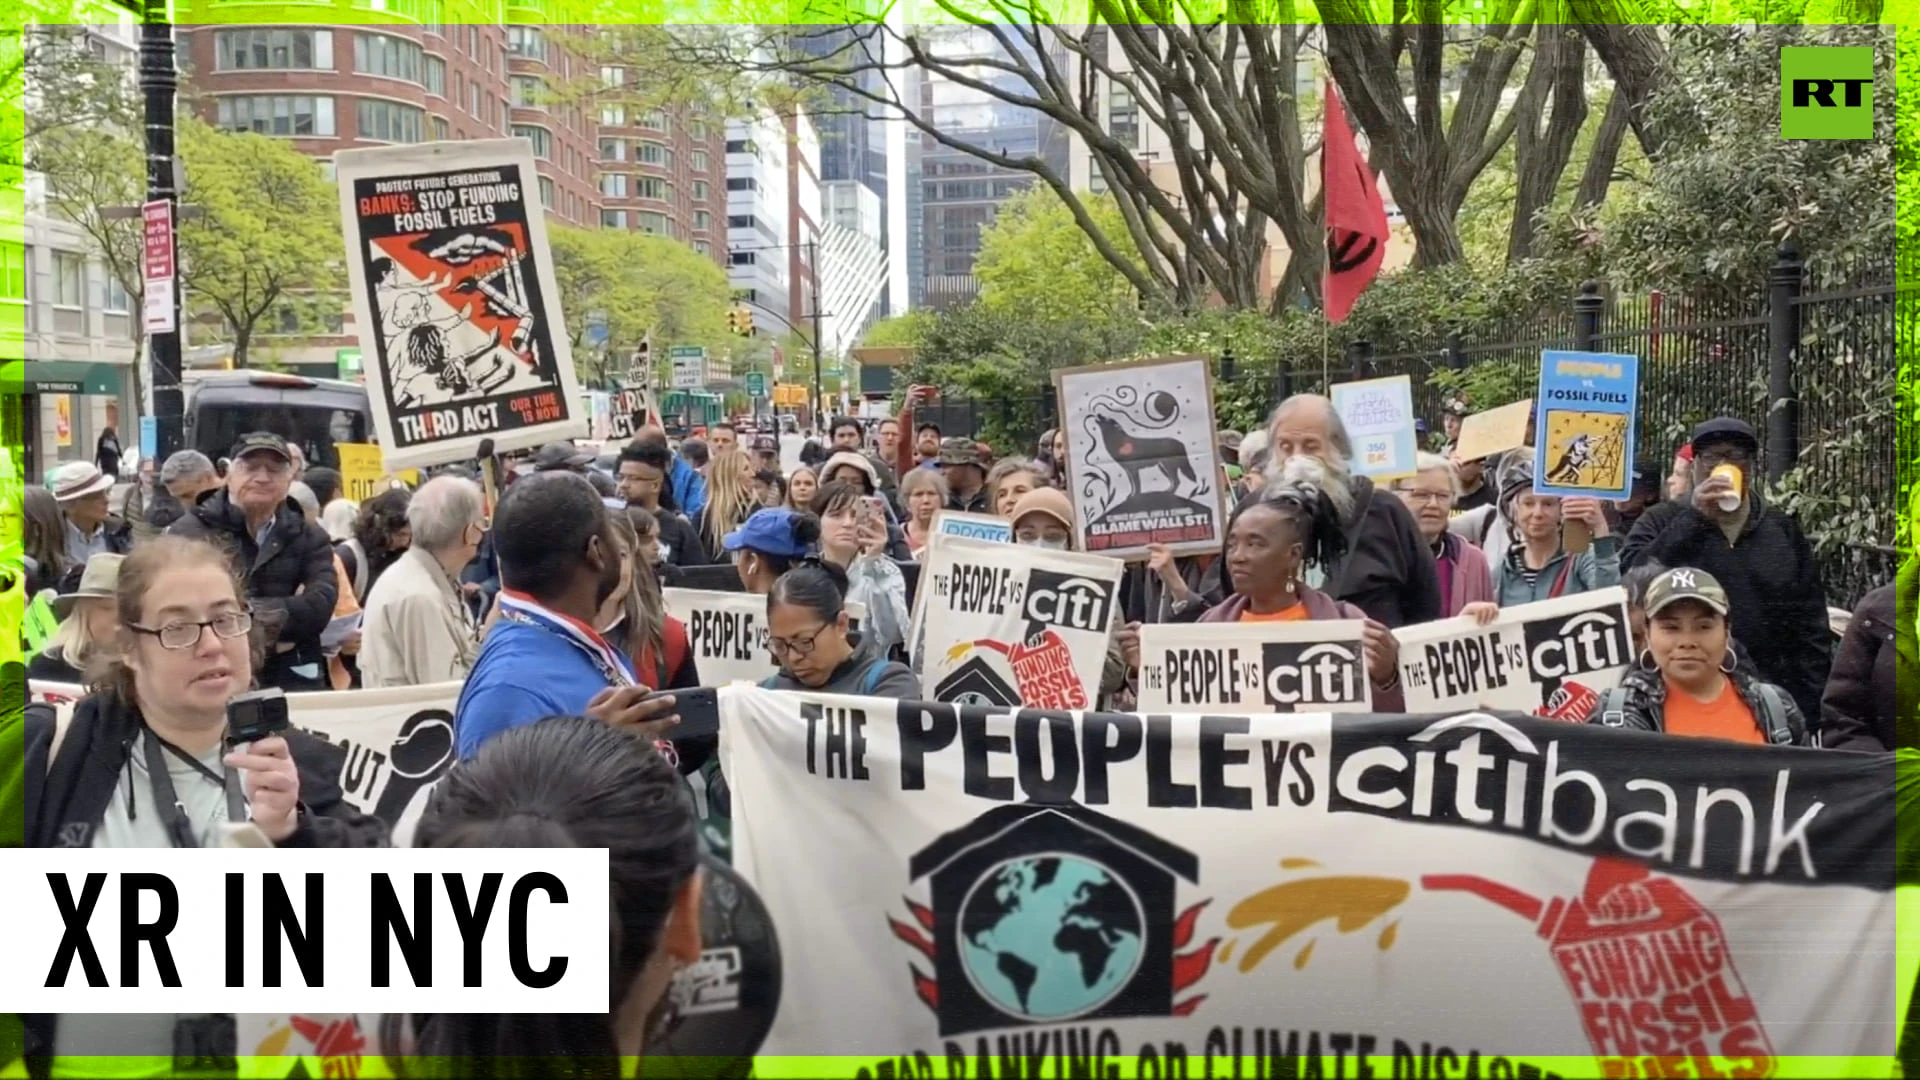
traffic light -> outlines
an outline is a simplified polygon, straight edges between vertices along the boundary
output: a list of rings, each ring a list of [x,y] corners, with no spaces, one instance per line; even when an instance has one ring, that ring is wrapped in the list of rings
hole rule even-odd
[[[754,335],[753,317],[751,309],[743,305],[730,310],[728,314],[728,322],[729,332],[738,336],[749,337]]]

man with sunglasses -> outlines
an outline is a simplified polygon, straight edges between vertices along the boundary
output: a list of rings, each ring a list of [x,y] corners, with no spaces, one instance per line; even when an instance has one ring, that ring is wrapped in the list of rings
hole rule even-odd
[[[196,503],[167,530],[172,534],[208,540],[229,550],[246,585],[248,600],[255,614],[256,632],[267,647],[267,659],[258,673],[258,683],[292,692],[330,690],[321,638],[333,616],[338,592],[332,545],[324,528],[307,520],[299,504],[290,497],[295,462],[284,438],[268,432],[254,432],[242,436],[232,449],[224,487]]]
[[[481,489],[474,482],[454,475],[429,479],[409,500],[407,516],[413,543],[379,579],[368,596],[359,664],[364,688],[426,685],[463,680],[471,668],[479,646],[479,625],[462,594],[458,576],[475,558],[488,531]]]
[[[1794,517],[1768,504],[1755,489],[1760,462],[1760,444],[1753,427],[1738,419],[1724,416],[1699,424],[1690,438],[1692,493],[1652,506],[1635,522],[1621,553],[1623,570],[1645,561],[1706,571],[1726,589],[1733,637],[1745,646],[1756,669],[1748,674],[1786,689],[1806,717],[1818,717],[1831,657],[1831,637],[1824,591],[1808,540]]]

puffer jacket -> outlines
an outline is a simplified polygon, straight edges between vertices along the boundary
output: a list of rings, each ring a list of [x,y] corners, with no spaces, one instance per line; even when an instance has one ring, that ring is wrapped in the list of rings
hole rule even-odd
[[[1625,693],[1621,714],[1616,720],[1602,716],[1609,694],[1603,693],[1588,719],[1589,723],[1610,725],[1638,731],[1664,732],[1664,707],[1667,695],[1666,682],[1660,673],[1635,666],[1621,682],[1620,687]],[[1775,686],[1785,711],[1788,724],[1794,735],[1791,746],[1812,746],[1812,738],[1805,717],[1790,694]],[[1740,698],[1754,714],[1764,733],[1767,725],[1760,717],[1761,707],[1755,696],[1755,684],[1759,681],[1737,667],[1728,677]]]
[[[170,534],[208,540],[229,550],[245,583],[248,600],[256,615],[256,634],[268,647],[268,660],[257,675],[261,684],[289,691],[329,689],[320,638],[333,615],[339,590],[331,541],[322,527],[307,521],[298,504],[290,498],[282,502],[262,548],[247,527],[244,513],[231,503],[223,487],[206,495],[168,530]]]
[[[1904,747],[1915,748],[1913,685],[1916,659],[1914,609],[1920,586],[1920,564],[1911,560],[1899,570],[1896,583],[1867,593],[1855,610],[1836,654],[1822,700],[1821,743],[1825,748],[1878,753]],[[1907,613],[1905,620],[1897,616],[1900,609]]]

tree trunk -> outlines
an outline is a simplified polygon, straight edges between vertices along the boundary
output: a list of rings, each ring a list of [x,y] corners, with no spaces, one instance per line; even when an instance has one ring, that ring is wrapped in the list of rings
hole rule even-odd
[[[233,343],[232,364],[236,370],[248,367],[248,356],[253,329],[253,320],[232,323],[234,339]]]
[[[1655,26],[1623,25],[1621,16],[1629,14],[1628,6],[1609,0],[1573,0],[1573,18],[1586,24],[1580,28],[1603,62],[1614,82],[1616,96],[1624,99],[1632,129],[1649,159],[1658,160],[1666,135],[1646,113],[1648,103],[1665,76],[1667,65],[1666,49]]]
[[[1522,97],[1533,95],[1532,108],[1523,112],[1517,103],[1514,110],[1519,114],[1515,137],[1516,184],[1514,213],[1510,228],[1508,261],[1515,262],[1531,257],[1537,232],[1536,215],[1551,205],[1588,112],[1584,86],[1585,45],[1577,30],[1543,25],[1536,37],[1536,52]],[[1542,107],[1551,103],[1543,122]]]
[[[1625,97],[1615,92],[1604,115],[1574,199],[1575,209],[1597,206],[1604,202],[1612,180],[1619,153],[1629,126],[1629,111]]]

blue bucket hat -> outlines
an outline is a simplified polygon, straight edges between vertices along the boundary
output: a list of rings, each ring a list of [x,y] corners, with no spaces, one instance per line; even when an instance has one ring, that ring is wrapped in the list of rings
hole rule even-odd
[[[794,526],[800,514],[789,508],[771,507],[757,510],[736,530],[723,537],[723,548],[729,552],[747,550],[766,555],[788,559],[800,559],[808,554],[807,546],[796,539]]]

